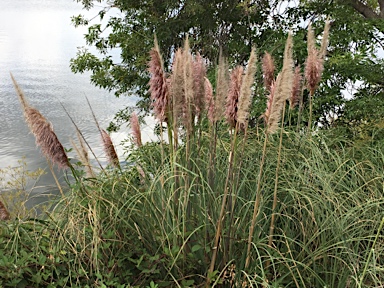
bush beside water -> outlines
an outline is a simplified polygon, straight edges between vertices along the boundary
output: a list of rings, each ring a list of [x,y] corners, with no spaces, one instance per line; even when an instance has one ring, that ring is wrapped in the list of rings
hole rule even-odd
[[[62,198],[40,217],[17,217],[0,223],[0,286],[12,287],[281,287],[380,287],[384,281],[383,234],[383,213],[384,153],[382,141],[374,140],[356,143],[337,135],[337,128],[313,132],[311,126],[301,125],[301,114],[288,114],[290,107],[285,107],[286,98],[270,103],[270,108],[280,108],[281,126],[266,117],[266,127],[249,127],[243,115],[225,122],[209,115],[210,101],[206,110],[195,109],[198,104],[186,96],[177,111],[177,92],[193,93],[184,89],[205,82],[205,95],[213,96],[205,80],[192,82],[188,70],[190,63],[200,63],[197,57],[190,55],[187,40],[186,46],[175,55],[184,65],[175,65],[170,86],[167,86],[156,44],[151,54],[150,71],[152,75],[151,90],[156,114],[166,134],[159,132],[159,142],[141,144],[139,126],[132,127],[135,145],[130,146],[126,161],[132,164],[119,167],[111,147],[106,147],[112,169],[103,169],[94,177],[87,176],[78,166],[68,162],[66,156],[50,157],[50,144],[39,138],[49,160],[59,159],[62,166],[69,167],[69,191],[62,190]],[[250,97],[250,85],[240,85],[237,113],[245,113],[243,105],[250,101],[240,97]],[[225,62],[220,59],[217,82],[220,86],[226,81]],[[288,39],[282,71],[289,71],[290,44]],[[30,125],[38,135],[40,124],[46,128],[43,116],[38,116],[39,124]],[[218,102],[221,87],[217,86],[214,99],[216,107],[224,102]],[[253,79],[249,63],[243,79]],[[299,125],[290,125],[293,115],[297,115]],[[104,145],[113,145],[102,132]],[[28,117],[29,105],[21,101]],[[84,152],[81,165],[88,168]],[[44,133],[54,133],[47,127]]]

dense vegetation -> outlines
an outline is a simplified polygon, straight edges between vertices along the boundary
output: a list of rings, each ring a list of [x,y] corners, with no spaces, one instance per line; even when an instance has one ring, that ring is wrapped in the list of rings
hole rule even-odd
[[[166,68],[172,61],[172,55],[182,44],[188,33],[192,49],[210,61],[209,70],[213,75],[220,49],[231,65],[244,65],[253,45],[256,49],[260,59],[266,50],[276,59],[277,66],[281,68],[285,36],[290,29],[294,32],[295,42],[294,52],[297,63],[303,63],[307,56],[305,42],[308,23],[312,21],[316,36],[321,35],[325,20],[329,17],[331,24],[330,44],[322,83],[313,98],[313,121],[326,127],[338,125],[345,128],[347,134],[360,133],[360,124],[364,125],[365,130],[374,130],[377,120],[383,117],[383,109],[371,109],[375,107],[382,107],[384,66],[383,57],[379,57],[378,51],[383,49],[384,37],[384,0],[260,0],[240,1],[234,0],[218,1],[188,0],[184,1],[164,0],[142,1],[120,0],[109,1],[95,0],[77,0],[87,9],[93,6],[101,12],[90,19],[80,15],[73,17],[73,24],[88,27],[88,32],[85,36],[87,46],[79,49],[78,54],[71,62],[71,69],[77,73],[91,71],[91,83],[114,92],[119,96],[140,96],[137,106],[148,112],[151,97],[147,92],[148,73],[144,73],[149,56],[142,51],[148,51],[152,46],[153,34],[157,35],[160,48],[164,56]],[[251,115],[256,120],[265,109],[264,92],[261,88],[255,92]],[[115,129],[129,118],[130,110],[123,107],[110,129]],[[345,90],[354,91],[354,99],[345,99]],[[305,91],[303,104],[308,108],[308,93]],[[257,77],[257,88],[262,86],[262,77]],[[309,121],[305,113],[302,120]]]
[[[142,143],[138,115],[131,114],[132,140],[124,167],[119,162],[108,134],[99,128],[110,164],[108,168],[90,166],[86,141],[78,129],[79,143],[73,143],[80,162],[69,159],[47,120],[26,101],[24,94],[13,79],[27,123],[48,161],[67,170],[69,190],[60,188],[61,198],[37,217],[8,214],[5,206],[0,206],[0,214],[5,221],[0,221],[0,286],[10,287],[277,287],[379,287],[384,281],[383,189],[384,177],[384,151],[381,139],[374,134],[362,139],[346,137],[342,128],[322,129],[311,124],[312,111],[313,97],[318,92],[327,46],[328,22],[320,46],[316,44],[314,31],[309,27],[307,37],[307,57],[303,82],[300,69],[294,70],[293,35],[288,33],[280,73],[275,73],[273,57],[266,52],[262,61],[263,87],[256,88],[265,92],[266,109],[261,118],[251,124],[251,107],[258,64],[256,50],[252,49],[246,68],[240,65],[229,69],[225,57],[219,58],[215,79],[206,74],[206,61],[198,54],[193,54],[187,39],[183,48],[176,49],[170,71],[164,67],[158,44],[150,51],[149,82],[153,113],[159,124],[156,130],[159,140],[152,143]],[[308,109],[304,109],[304,93],[308,94]]]

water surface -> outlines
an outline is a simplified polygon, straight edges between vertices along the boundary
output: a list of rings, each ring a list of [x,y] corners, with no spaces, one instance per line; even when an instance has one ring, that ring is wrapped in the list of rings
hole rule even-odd
[[[52,124],[59,139],[65,148],[71,148],[69,137],[76,138],[75,130],[69,119],[60,105],[60,101],[71,114],[97,155],[101,160],[105,159],[100,142],[100,138],[85,99],[85,94],[90,101],[102,128],[106,128],[116,112],[127,105],[134,105],[135,99],[128,97],[116,98],[113,94],[97,88],[90,84],[89,74],[73,74],[69,67],[70,59],[76,56],[77,48],[86,44],[83,35],[86,31],[82,28],[75,28],[70,22],[70,17],[82,13],[96,13],[96,10],[89,12],[82,11],[81,5],[70,0],[0,0],[0,121],[0,169],[5,167],[18,165],[18,160],[25,156],[28,167],[31,171],[41,167],[49,172],[47,162],[35,145],[34,135],[30,134],[22,113],[9,73],[13,74],[26,96],[30,104],[39,110]],[[54,181],[48,172],[39,182],[39,185],[48,187],[54,185]],[[127,137],[128,129],[119,132],[111,135],[116,144]],[[118,152],[122,158],[122,149],[118,145]],[[75,157],[74,153],[69,153],[69,157]]]

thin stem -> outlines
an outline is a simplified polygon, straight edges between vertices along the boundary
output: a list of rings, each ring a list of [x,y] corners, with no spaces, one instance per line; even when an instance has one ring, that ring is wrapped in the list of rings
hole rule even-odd
[[[63,200],[64,198],[67,204],[68,204],[68,202],[63,191],[61,186],[58,180],[54,171],[50,160],[48,159],[47,158],[48,165],[53,177],[60,192],[63,198]]]
[[[371,255],[374,251],[376,243],[383,227],[384,223],[384,217],[383,217],[380,224],[379,228],[376,235],[375,239],[369,252],[363,272],[363,273],[360,278],[359,285],[358,287],[362,287],[362,283],[364,279],[366,272],[368,268],[369,263],[371,256]]]
[[[310,90],[309,105],[310,106],[309,109],[310,109],[309,114],[308,129],[308,133],[311,133],[312,127],[312,114],[313,98],[312,100],[313,96],[313,92],[311,91]]]
[[[256,196],[253,213],[251,225],[249,230],[248,241],[247,251],[246,256],[245,268],[246,270],[249,266],[250,262],[250,253],[252,244],[252,240],[257,217],[259,209],[259,207],[261,199],[261,182],[263,173],[263,169],[265,161],[266,155],[266,149],[268,141],[268,136],[267,132],[265,132],[265,136],[262,154],[262,157],[259,170],[258,179],[258,183],[256,192]]]
[[[213,252],[210,265],[208,272],[206,287],[209,287],[210,282],[210,278],[209,276],[213,273],[217,256],[219,243],[220,241],[222,229],[222,225],[224,221],[225,217],[225,208],[227,203],[227,199],[229,190],[228,186],[229,184],[229,180],[231,177],[235,150],[235,146],[237,135],[238,129],[238,125],[237,123],[235,130],[233,139],[231,144],[231,148],[229,158],[229,163],[227,175],[225,184],[224,189],[224,193],[220,212],[219,217],[217,223],[217,228],[215,238],[214,247],[212,248]]]
[[[276,165],[275,180],[274,193],[272,210],[271,221],[269,232],[269,237],[268,246],[272,248],[273,238],[274,226],[275,216],[275,212],[277,204],[277,199],[278,179],[280,166],[281,158],[282,142],[284,127],[284,123],[282,120],[281,125],[280,138],[278,152],[277,167]],[[284,102],[283,110],[282,119],[284,119],[285,109],[286,103]],[[265,266],[269,267],[269,263]]]

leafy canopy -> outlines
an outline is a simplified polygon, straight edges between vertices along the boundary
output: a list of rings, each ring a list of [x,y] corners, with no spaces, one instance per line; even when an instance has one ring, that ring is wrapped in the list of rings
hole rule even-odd
[[[161,0],[142,1],[120,0],[75,0],[82,4],[85,9],[90,9],[96,4],[103,3],[98,15],[92,19],[88,19],[81,15],[72,17],[72,21],[75,26],[85,26],[89,28],[85,38],[88,48],[80,48],[75,58],[71,59],[71,70],[76,73],[91,71],[91,82],[97,86],[114,92],[116,96],[125,95],[139,96],[138,107],[148,112],[149,106],[147,62],[150,49],[153,45],[153,35],[157,36],[165,64],[168,69],[175,49],[180,46],[188,33],[192,49],[210,61],[212,69],[217,61],[220,47],[233,64],[244,64],[249,55],[252,46],[256,46],[260,57],[267,50],[280,62],[287,31],[292,28],[295,36],[295,59],[303,66],[306,56],[306,35],[307,25],[311,20],[317,36],[321,36],[325,18],[330,17],[332,24],[329,49],[322,84],[315,96],[314,103],[315,121],[327,126],[333,124],[328,115],[351,122],[355,120],[353,110],[362,101],[367,101],[372,91],[379,94],[383,91],[383,60],[376,55],[383,42],[384,20],[384,0],[359,1],[353,0],[346,1],[318,0],[286,1],[272,0],[236,1],[232,0],[224,1],[187,0],[183,1]],[[343,91],[357,81],[362,84],[357,88],[360,96],[353,100],[358,104],[350,105],[343,95]],[[254,115],[259,115],[265,106],[265,90],[257,89],[258,97],[254,98]],[[125,121],[127,113],[123,109],[116,117],[117,122]],[[258,80],[261,88],[262,80],[260,76]],[[111,57],[118,52],[119,58]],[[346,107],[351,110],[346,113]]]

